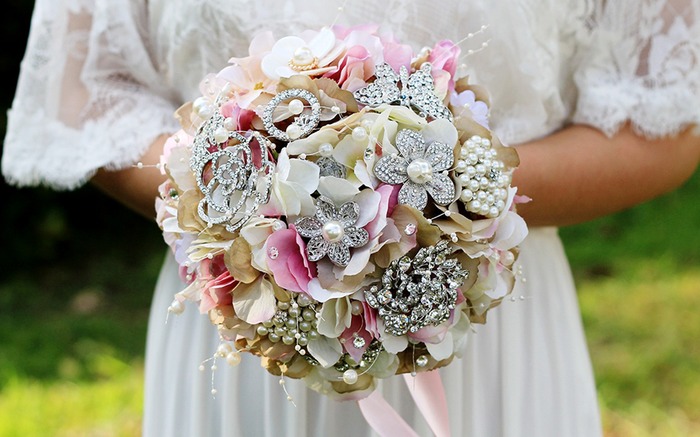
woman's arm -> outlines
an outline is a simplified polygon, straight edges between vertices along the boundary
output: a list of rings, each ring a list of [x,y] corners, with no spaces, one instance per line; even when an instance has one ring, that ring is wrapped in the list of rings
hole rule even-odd
[[[610,138],[594,128],[581,125],[574,125],[543,138],[517,147],[522,162],[514,175],[513,185],[518,187],[518,192],[533,198],[532,202],[519,206],[518,211],[531,226],[554,225],[568,225],[592,219],[630,207],[677,188],[693,174],[700,159],[700,136],[694,135],[690,128],[675,137],[648,141],[634,133],[631,127],[627,126]]]
[[[158,186],[166,179],[157,168],[149,167],[139,168],[134,167],[115,171],[100,169],[90,181],[103,191],[138,213],[150,219],[155,219],[155,199],[158,194]],[[151,145],[141,161],[146,166],[152,166],[159,162],[163,147],[168,135],[160,135]]]

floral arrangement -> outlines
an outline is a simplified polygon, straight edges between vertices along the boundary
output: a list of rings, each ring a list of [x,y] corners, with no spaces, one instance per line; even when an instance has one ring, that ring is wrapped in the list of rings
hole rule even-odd
[[[161,165],[168,177],[157,201],[158,221],[188,286],[176,295],[169,311],[182,313],[185,301],[194,301],[218,328],[223,342],[217,353],[231,364],[240,362],[239,352],[255,353],[270,373],[304,380],[311,389],[336,397],[358,399],[370,394],[379,378],[427,371],[446,365],[459,355],[472,323],[484,323],[488,310],[498,305],[514,286],[512,266],[528,229],[514,210],[517,190],[509,185],[518,160],[515,150],[503,146],[489,128],[487,93],[456,74],[460,49],[449,40],[417,53],[371,25],[344,29],[336,26],[276,40],[268,32],[253,39],[246,58],[232,58],[228,67],[203,79],[200,97],[177,111],[183,128],[166,142]]]

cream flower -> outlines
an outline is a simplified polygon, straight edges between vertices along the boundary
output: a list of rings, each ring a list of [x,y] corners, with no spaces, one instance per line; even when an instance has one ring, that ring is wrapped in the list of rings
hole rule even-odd
[[[336,44],[335,34],[327,27],[316,33],[307,34],[307,39],[295,36],[284,37],[275,43],[270,53],[263,57],[261,65],[262,70],[267,77],[276,80],[298,74],[311,75],[318,75],[335,69],[336,67],[327,65],[332,61],[342,52],[344,46]]]
[[[312,215],[315,209],[311,194],[317,189],[319,181],[319,167],[311,162],[298,159],[290,159],[285,148],[279,154],[271,189],[270,199],[268,203],[260,208],[259,213],[268,216],[289,216]]]

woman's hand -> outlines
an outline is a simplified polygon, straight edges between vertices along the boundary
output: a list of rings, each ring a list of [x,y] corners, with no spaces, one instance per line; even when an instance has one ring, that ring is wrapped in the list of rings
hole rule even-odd
[[[103,191],[140,214],[150,219],[155,219],[155,199],[158,194],[158,186],[166,179],[157,168],[150,167],[140,168],[133,167],[117,171],[112,171],[100,169],[92,179],[91,182]],[[163,147],[168,135],[161,135],[151,145],[141,160],[145,165],[153,165],[159,162]]]
[[[522,161],[514,175],[513,185],[518,187],[518,193],[532,197],[532,202],[518,206],[518,213],[522,215],[530,226],[567,225],[589,220],[627,208],[677,188],[691,176],[697,167],[700,159],[700,136],[694,135],[689,128],[677,136],[655,140],[647,140],[634,133],[629,125],[610,138],[590,126],[574,125],[543,138],[516,147]]]

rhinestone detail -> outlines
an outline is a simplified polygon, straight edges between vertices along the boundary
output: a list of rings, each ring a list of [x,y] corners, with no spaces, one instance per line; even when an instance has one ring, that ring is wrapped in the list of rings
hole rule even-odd
[[[405,129],[397,133],[396,146],[402,154],[382,157],[374,167],[375,176],[383,182],[390,184],[402,184],[398,197],[399,203],[410,205],[421,211],[427,206],[428,192],[438,205],[446,205],[452,202],[455,196],[455,184],[447,174],[447,170],[452,166],[454,159],[452,146],[437,141],[427,145],[419,132]],[[409,168],[416,162],[420,162],[421,166],[428,165],[430,169],[430,178],[425,179],[426,183],[419,183],[409,175]]]
[[[448,258],[452,251],[446,240],[442,240],[435,245],[421,248],[413,258],[406,256],[392,262],[385,271],[381,280],[381,286],[375,285],[364,291],[367,304],[377,309],[388,333],[398,336],[411,332],[415,332],[428,325],[438,326],[450,317],[450,310],[454,309],[457,299],[458,289],[469,275],[468,271],[464,269],[457,259]]]
[[[364,228],[354,227],[359,217],[359,205],[352,201],[346,202],[338,208],[327,198],[321,195],[316,202],[316,212],[314,216],[303,217],[295,221],[297,232],[303,237],[310,239],[306,248],[308,259],[315,262],[326,256],[336,265],[342,267],[347,266],[350,260],[350,248],[360,248],[369,242],[369,234]],[[324,237],[324,229],[328,223],[338,223],[342,228],[342,238],[338,241],[331,241]]]
[[[215,139],[216,131],[224,127],[224,117],[217,111],[213,116],[206,121],[198,131],[194,138],[190,166],[195,176],[198,186],[204,197],[198,204],[198,214],[208,225],[223,224],[229,232],[234,232],[244,225],[257,211],[260,206],[268,202],[275,165],[268,158],[267,150],[270,145],[269,141],[257,132],[253,132],[250,136],[246,137],[237,132],[228,132],[227,138],[220,142]],[[261,164],[257,167],[254,162],[254,143],[257,143]]]
[[[321,107],[320,103],[313,93],[304,89],[292,88],[283,91],[276,95],[266,106],[261,117],[265,128],[270,135],[282,141],[289,142],[306,136],[311,133],[320,121]],[[304,112],[294,118],[293,124],[300,127],[298,138],[290,138],[287,132],[283,131],[276,126],[273,120],[275,109],[284,101],[289,99],[301,99],[306,101],[311,109],[310,113]]]
[[[354,96],[358,102],[370,107],[375,107],[385,104],[399,103],[400,105],[413,108],[423,117],[444,118],[452,121],[453,117],[449,110],[435,93],[434,82],[431,73],[432,64],[425,62],[420,69],[409,75],[408,71],[405,66],[401,66],[398,75],[389,64],[383,63],[376,66],[375,75],[375,81],[365,87],[355,91]]]

